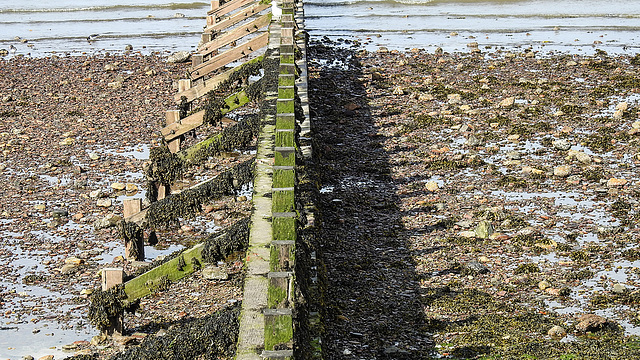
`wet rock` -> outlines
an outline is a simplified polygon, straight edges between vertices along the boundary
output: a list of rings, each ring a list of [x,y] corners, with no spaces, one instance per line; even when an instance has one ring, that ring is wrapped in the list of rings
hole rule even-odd
[[[386,47],[382,46],[378,48],[377,52],[380,53],[388,53],[389,51],[390,50]]]
[[[551,338],[555,340],[559,340],[565,337],[567,334],[565,329],[557,325],[555,326],[554,326],[548,330],[548,334]]]
[[[561,177],[566,177],[570,175],[571,171],[571,167],[567,165],[561,165],[554,168],[554,176]]]
[[[96,206],[100,207],[104,207],[107,208],[112,206],[112,200],[108,198],[104,198],[106,199],[98,199],[96,202]]]
[[[475,230],[475,236],[479,238],[486,239],[495,231],[491,222],[486,220],[483,220],[478,224]]]
[[[112,227],[117,225],[120,220],[122,220],[123,219],[119,216],[114,214],[110,214],[106,216],[95,221],[93,225],[96,230],[98,230]]]
[[[100,158],[99,154],[95,153],[93,153],[93,152],[89,154],[89,158],[92,160],[99,160]]]
[[[75,272],[75,271],[78,266],[79,265],[71,264],[64,264],[59,270],[61,274],[69,274]]]
[[[134,49],[132,45],[131,44],[127,44],[125,47],[125,51],[132,51]]]
[[[44,211],[46,209],[46,205],[44,204],[36,204],[35,206],[34,204],[34,209],[40,211]]]
[[[612,291],[617,294],[621,294],[625,293],[627,289],[625,285],[620,283],[615,283],[617,284],[614,284]]]
[[[485,274],[490,272],[489,268],[477,261],[472,261],[465,263],[463,266],[463,273],[468,274],[474,275],[479,274]]]
[[[96,189],[98,190],[94,190],[89,193],[89,197],[92,198],[100,198],[105,196],[108,195],[101,190],[102,189]]]
[[[507,97],[509,98],[504,99],[500,102],[498,106],[501,108],[507,108],[513,106],[515,103],[515,97]]]
[[[202,276],[204,279],[211,280],[227,280],[229,276],[227,272],[223,269],[219,267],[211,265],[209,265],[202,269]]]
[[[593,314],[586,314],[581,316],[578,320],[578,324],[575,325],[576,329],[580,332],[592,332],[597,331],[603,329],[606,325],[610,323],[608,319],[604,318],[604,317]]]
[[[636,121],[634,122],[633,122],[631,126],[632,126],[633,129],[640,129],[640,121]]]
[[[126,192],[135,192],[139,190],[137,185],[131,183],[127,183],[125,188]]]
[[[607,186],[610,187],[618,187],[626,185],[628,181],[626,179],[620,178],[610,178],[607,182]]]
[[[123,83],[118,81],[114,82],[112,82],[108,83],[108,87],[112,89],[119,89],[121,88]]]
[[[67,209],[64,209],[60,208],[58,209],[54,209],[51,214],[54,219],[66,217],[70,216],[69,215],[69,213]]]
[[[126,187],[127,186],[123,183],[117,182],[111,184],[111,188],[118,191],[124,190]]]
[[[189,52],[185,51],[180,51],[173,54],[167,58],[167,62],[170,63],[183,63],[187,61],[190,57],[191,55]]]
[[[615,109],[623,112],[628,110],[628,103],[626,102],[622,102],[617,104]]]
[[[571,148],[571,144],[565,139],[557,139],[552,142],[552,145],[557,149],[563,151],[569,150]]]
[[[185,16],[185,14],[181,13],[178,13],[174,14],[174,17],[177,18],[184,18]]]
[[[431,192],[434,192],[438,190],[439,188],[438,183],[434,181],[430,181],[425,184],[426,191],[427,190]]]

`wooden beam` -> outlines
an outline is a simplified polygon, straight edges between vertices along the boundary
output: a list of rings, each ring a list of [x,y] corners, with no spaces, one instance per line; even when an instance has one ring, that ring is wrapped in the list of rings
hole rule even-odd
[[[246,8],[217,22],[213,22],[209,24],[210,20],[207,21],[207,25],[204,30],[206,32],[216,32],[221,31],[238,23],[272,6],[270,5],[257,3]]]
[[[262,62],[263,56],[260,56],[242,65],[239,65],[233,68],[223,72],[211,78],[204,80],[201,84],[191,87],[191,82],[189,78],[189,86],[174,96],[176,102],[181,102],[183,96],[186,97],[186,101],[190,102],[205,95],[210,91],[215,89],[220,83],[228,79],[234,72],[239,70],[244,65],[260,61]],[[180,80],[181,82],[185,80]]]
[[[124,199],[123,202],[123,208],[124,218],[127,218],[141,211],[142,203],[142,199],[140,198],[133,198],[129,199]]]
[[[246,5],[256,2],[256,0],[232,0],[225,3],[221,6],[219,5],[214,9],[212,5],[212,10],[208,11],[207,14],[208,15],[220,17],[228,13]]]
[[[247,35],[255,32],[269,25],[271,20],[272,14],[268,13],[257,18],[246,24],[237,27],[227,32],[223,35],[217,37],[199,47],[198,52],[206,57],[213,52]]]
[[[196,113],[175,123],[168,125],[160,130],[166,141],[169,141],[199,127],[199,126],[203,125],[204,121],[205,110]],[[240,107],[249,102],[249,99],[244,91],[241,91],[230,96],[225,99],[228,109],[220,109],[223,115]]]
[[[173,124],[180,121],[180,110],[168,110],[166,113],[166,125]],[[176,137],[167,143],[169,151],[172,153],[177,153],[180,149],[181,137]]]
[[[244,43],[213,57],[203,64],[194,68],[190,74],[192,81],[196,80],[230,63],[240,59],[266,46],[269,39],[269,32],[265,32]]]

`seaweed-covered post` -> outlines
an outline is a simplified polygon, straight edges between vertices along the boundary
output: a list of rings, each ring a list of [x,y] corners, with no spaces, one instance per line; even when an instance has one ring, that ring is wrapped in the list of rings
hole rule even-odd
[[[124,270],[121,268],[104,268],[102,271],[102,291],[104,292],[114,287],[123,283],[124,277]],[[109,324],[104,331],[107,335],[112,335],[115,333],[122,334],[124,331],[124,309],[115,315],[108,316]]]

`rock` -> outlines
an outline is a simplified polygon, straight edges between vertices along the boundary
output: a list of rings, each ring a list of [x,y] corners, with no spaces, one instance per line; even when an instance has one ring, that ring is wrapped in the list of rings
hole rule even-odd
[[[26,355],[22,357],[22,360],[34,360],[34,357],[30,355]]]
[[[62,346],[62,350],[67,351],[69,351],[74,350],[78,348],[78,345],[76,344],[66,344]]]
[[[405,89],[403,87],[397,86],[399,87],[394,88],[393,93],[395,95],[404,95],[405,93]]]
[[[467,139],[465,143],[466,146],[473,147],[479,146],[481,144],[481,140],[474,135],[472,133]]]
[[[103,191],[100,189],[96,189],[98,190],[94,190],[89,193],[89,197],[92,198],[99,198],[104,196]]]
[[[481,263],[477,261],[471,261],[469,262],[464,264],[463,267],[463,272],[466,274],[470,274],[474,275],[479,274],[485,274],[490,272],[490,271],[486,266]]]
[[[177,13],[173,16],[176,18],[184,18],[185,16],[185,14],[181,13]]]
[[[467,46],[467,47],[472,48],[478,48],[479,45],[478,42],[470,42],[472,43],[468,43]]]
[[[99,335],[97,335],[92,338],[90,342],[91,344],[92,345],[97,346],[102,344],[106,342],[108,338],[108,336],[103,334]]]
[[[434,192],[438,190],[439,189],[439,185],[434,181],[430,181],[425,184],[426,191],[427,190],[431,192]]]
[[[616,120],[622,119],[624,115],[624,111],[620,110],[616,110],[613,115],[613,119],[618,119]]]
[[[450,104],[457,104],[461,102],[461,95],[456,93],[452,94],[448,94],[447,96],[449,105]]]
[[[578,324],[574,327],[580,332],[592,332],[600,330],[604,328],[609,322],[606,318],[593,314],[584,314],[578,320]]]
[[[34,206],[34,210],[35,209],[39,211],[44,211],[46,209],[46,205],[42,204],[37,204]]]
[[[627,290],[625,285],[620,283],[616,283],[613,287],[612,291],[617,294],[622,294],[626,292],[626,290]]]
[[[581,151],[577,151],[575,155],[576,160],[584,164],[589,164],[593,161],[592,160],[591,156],[590,156],[584,152]]]
[[[421,101],[430,101],[435,99],[435,98],[432,94],[428,94],[424,93],[418,96],[418,100]],[[638,122],[639,124],[640,126],[640,122]]]
[[[187,62],[191,55],[189,52],[185,51],[180,51],[175,53],[168,57],[166,61],[169,63],[182,63]]]
[[[622,102],[618,104],[617,105],[615,109],[623,112],[628,110],[628,103],[626,102]]]
[[[60,267],[60,272],[63,274],[68,274],[74,272],[78,265],[70,264],[65,264],[61,269]]]
[[[43,356],[37,359],[40,360],[54,360],[54,355],[46,355],[44,356]]]
[[[577,66],[578,64],[577,62],[573,61],[568,61],[567,64],[567,66]]]
[[[561,165],[554,168],[554,176],[561,177],[566,177],[570,175],[571,171],[571,167],[567,165]]]
[[[65,264],[78,265],[84,264],[86,260],[75,257],[72,256],[65,259]]]
[[[124,183],[117,182],[111,184],[111,188],[117,191],[125,190],[126,186]]]
[[[491,260],[487,257],[485,256],[481,256],[478,258],[478,262],[479,261],[483,263],[487,263]]]
[[[493,226],[490,221],[484,220],[483,219],[476,227],[475,232],[475,236],[479,238],[486,239],[494,232],[494,230]]]
[[[522,157],[521,153],[518,151],[511,151],[506,154],[506,157],[511,160],[520,160]]]
[[[372,82],[373,81],[379,81],[384,80],[384,76],[379,72],[373,72],[371,75]]]
[[[509,98],[504,99],[500,102],[498,106],[501,108],[507,108],[513,106],[515,103],[515,97],[507,97]]]
[[[104,70],[107,71],[114,71],[118,70],[118,68],[115,64],[109,63],[104,66]]]
[[[122,82],[115,81],[117,82],[112,82],[108,83],[108,87],[112,89],[120,89],[122,86]]]
[[[552,328],[548,330],[548,334],[551,338],[555,340],[559,340],[565,337],[567,334],[565,329],[557,325],[552,327]]]
[[[114,214],[110,214],[106,216],[95,221],[93,225],[96,230],[98,230],[112,227],[117,225],[120,220],[122,220],[123,219],[119,216]]]
[[[629,182],[625,179],[621,178],[610,178],[607,182],[607,186],[610,187],[616,187],[623,186]]]
[[[386,47],[382,46],[378,48],[377,52],[380,53],[388,53],[389,51],[390,50]]]
[[[104,198],[106,199],[98,199],[96,202],[96,206],[100,207],[104,207],[107,208],[112,206],[112,200],[108,198]]]
[[[565,139],[557,139],[552,142],[552,145],[557,149],[563,151],[569,150],[571,148],[571,144]]]
[[[131,51],[133,50],[133,46],[131,44],[127,44],[125,47],[125,51]]]
[[[59,142],[59,145],[64,146],[69,146],[74,144],[75,139],[73,137],[69,137]]]
[[[139,190],[137,185],[136,184],[128,183],[125,188],[126,192],[135,192]]]
[[[548,288],[550,288],[551,284],[547,281],[545,280],[538,282],[538,287],[539,289],[544,291],[545,290]]]
[[[54,209],[51,214],[53,218],[60,218],[69,216],[69,213],[67,209],[63,209],[59,208],[60,209]]]
[[[93,152],[89,154],[89,158],[92,160],[96,160],[100,159],[100,157],[97,153],[93,153]]]
[[[204,279],[211,280],[227,280],[228,278],[228,273],[223,269],[219,267],[211,265],[209,265],[202,269],[202,276]]]
[[[634,122],[633,122],[631,126],[632,126],[633,129],[640,129],[640,121],[636,121]]]

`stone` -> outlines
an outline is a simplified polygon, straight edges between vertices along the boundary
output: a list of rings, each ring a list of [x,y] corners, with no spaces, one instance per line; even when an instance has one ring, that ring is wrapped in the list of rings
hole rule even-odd
[[[97,153],[93,153],[93,152],[89,154],[89,158],[92,160],[96,160],[100,159],[100,157]]]
[[[477,274],[485,274],[490,272],[489,268],[477,261],[472,261],[465,263],[463,266],[463,272],[466,274],[476,275]]]
[[[223,269],[217,266],[209,265],[205,267],[204,267],[202,271],[202,276],[204,279],[211,280],[227,280],[229,276],[227,272]]]
[[[493,226],[490,221],[484,220],[482,220],[476,227],[475,232],[475,236],[479,238],[486,239],[494,232],[494,230]]]
[[[565,139],[557,139],[552,142],[552,145],[557,149],[563,151],[569,150],[571,148],[571,144]]]
[[[91,342],[90,340],[91,345],[97,346],[102,344],[106,342],[108,338],[108,336],[104,334],[100,334],[102,335],[97,335],[93,337],[92,336]]]
[[[46,205],[42,204],[36,204],[34,207],[34,209],[39,210],[37,211],[42,211],[46,209]]]
[[[123,220],[121,219],[123,218],[118,215],[112,214],[109,214],[104,217],[97,220],[93,223],[94,228],[97,230],[108,228],[112,227],[117,225],[119,221]]]
[[[131,44],[127,44],[125,47],[125,51],[131,51],[133,50],[133,46]]]
[[[625,293],[627,289],[625,285],[620,283],[615,283],[617,284],[614,284],[612,291],[617,294],[621,294]]]
[[[115,81],[117,82],[110,82],[108,83],[108,87],[112,89],[120,89],[122,86],[122,82]]]
[[[60,218],[69,216],[69,213],[67,209],[64,209],[60,208],[58,209],[54,209],[51,214],[53,218]]]
[[[427,94],[423,93],[418,96],[418,100],[421,101],[430,101],[435,99],[435,97],[431,94]],[[639,123],[640,125],[640,122]]]
[[[623,186],[629,182],[625,179],[621,178],[610,178],[607,182],[607,186],[610,187],[618,187]]]
[[[112,206],[112,200],[108,198],[104,198],[106,199],[98,199],[96,202],[96,206],[100,207],[104,207],[107,208]]]
[[[115,64],[109,63],[105,65],[104,68],[105,71],[114,71],[118,70],[118,68]]]
[[[30,355],[26,355],[22,357],[22,360],[34,360],[34,357]]]
[[[481,144],[481,140],[474,135],[472,133],[467,139],[465,143],[466,146],[473,147],[479,146]]]
[[[38,360],[54,360],[54,355],[44,355],[46,356],[39,357]]]
[[[399,87],[394,88],[393,93],[395,95],[404,95],[405,93],[405,89],[403,87],[397,86]]]
[[[425,184],[426,191],[427,190],[431,192],[434,192],[438,190],[439,190],[439,185],[434,181],[430,181]]]
[[[616,120],[622,119],[624,115],[624,111],[620,110],[615,110],[615,111],[612,117],[614,118],[612,119],[618,119]]]
[[[63,274],[68,274],[74,272],[78,265],[72,264],[64,264],[61,269],[60,267],[60,272]]]
[[[136,184],[128,183],[125,188],[126,192],[135,192],[139,190],[137,185]]]
[[[551,287],[551,285],[548,281],[544,280],[543,280],[538,283],[538,288],[543,291]]]
[[[631,126],[632,126],[633,129],[640,129],[640,121],[636,121],[634,122],[633,122]]]
[[[601,316],[593,314],[586,314],[581,316],[578,320],[578,324],[575,325],[576,329],[580,332],[592,332],[600,330],[604,328],[610,321]]]
[[[576,160],[584,164],[589,164],[593,161],[592,160],[591,156],[582,151],[578,151],[575,155]]]
[[[69,137],[59,142],[59,145],[64,146],[69,146],[74,144],[75,139],[73,137]]]
[[[571,171],[571,167],[567,165],[561,165],[554,168],[554,176],[561,177],[566,177],[570,175]]]
[[[111,188],[118,191],[124,190],[126,187],[125,183],[115,182],[111,184]]]
[[[185,51],[180,51],[175,53],[168,57],[166,61],[169,63],[182,63],[187,62],[191,55],[189,52]]]
[[[99,198],[103,196],[104,195],[101,189],[96,189],[98,190],[94,190],[89,193],[89,197],[92,198]]]
[[[626,102],[622,102],[617,104],[615,109],[623,112],[628,110],[628,103]]]
[[[174,17],[177,18],[184,18],[185,16],[185,14],[181,13],[175,13]]]
[[[447,96],[449,105],[450,104],[457,104],[461,102],[461,95],[456,93],[452,94],[448,94]]]
[[[548,334],[551,338],[555,340],[559,340],[563,338],[567,335],[567,333],[565,329],[557,325],[554,326],[548,330]]]
[[[507,158],[511,160],[520,160],[522,157],[521,153],[518,151],[509,151],[506,155]]]
[[[507,97],[509,98],[504,99],[500,102],[498,106],[501,108],[507,108],[513,106],[515,103],[515,97]]]

